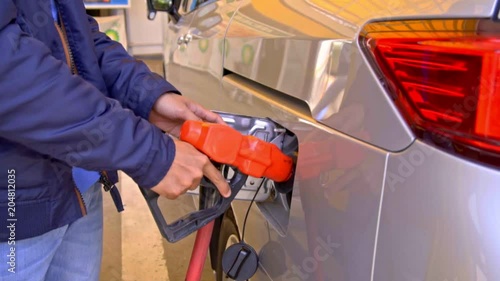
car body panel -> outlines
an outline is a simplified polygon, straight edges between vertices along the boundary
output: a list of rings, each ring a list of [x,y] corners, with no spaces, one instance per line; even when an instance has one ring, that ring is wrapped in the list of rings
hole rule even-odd
[[[402,153],[391,154],[388,161],[376,256],[374,280],[478,280],[499,280],[500,270],[498,263],[500,256],[500,227],[498,223],[498,214],[500,214],[500,172],[459,158],[418,141]]]
[[[467,1],[449,0],[399,1],[257,0],[207,2],[183,17],[185,22],[169,23],[165,52],[167,76],[186,96],[213,110],[269,118],[295,133],[299,141],[298,161],[291,203],[259,202],[251,208],[244,239],[260,253],[260,268],[252,280],[379,280],[383,281],[424,280],[500,280],[500,274],[494,266],[500,257],[496,228],[493,219],[499,214],[496,199],[500,172],[443,152],[417,140],[394,105],[358,42],[358,36],[366,23],[384,19],[451,18],[467,17],[484,18],[492,16],[495,6],[495,0]],[[233,210],[241,233],[249,201],[234,201]],[[191,42],[178,45],[178,38],[191,33]],[[409,161],[412,172],[401,173],[400,164]],[[418,161],[421,153],[425,159],[421,165]]]
[[[378,18],[393,18],[412,17],[423,14],[427,17],[442,18],[454,17],[465,13],[469,16],[486,17],[492,14],[494,7],[494,1],[470,1],[464,6],[461,1],[388,1],[336,1],[313,0],[309,1],[244,0],[235,14],[226,34],[226,50],[229,54],[224,61],[224,68],[259,83],[286,94],[304,101],[308,104],[312,115],[316,120],[332,128],[379,147],[392,151],[400,151],[410,145],[414,138],[382,87],[376,74],[370,69],[357,44],[357,35],[364,24]],[[394,129],[390,131],[382,130],[388,126]]]
[[[298,276],[310,278],[314,276],[339,276],[339,280],[364,280],[370,276],[372,263],[376,225],[387,153],[373,146],[367,145],[337,132],[315,121],[294,105],[282,98],[273,95],[242,79],[224,77],[223,84],[225,93],[231,93],[232,99],[220,96],[219,100],[224,107],[223,111],[231,110],[232,113],[245,115],[250,113],[256,116],[266,116],[295,133],[299,141],[299,149],[293,195],[289,213],[289,221],[284,235],[273,226],[262,210],[268,202],[259,203],[260,207],[253,207],[244,239],[257,250],[261,252],[261,268],[276,280],[292,280]],[[243,225],[244,213],[249,202],[234,202],[234,211],[239,225]],[[270,243],[284,250],[285,262],[277,262],[273,251],[263,252]],[[318,247],[322,249],[325,243],[330,243],[331,247],[316,253]],[[358,260],[355,265],[347,261]],[[247,106],[242,106],[244,100]]]

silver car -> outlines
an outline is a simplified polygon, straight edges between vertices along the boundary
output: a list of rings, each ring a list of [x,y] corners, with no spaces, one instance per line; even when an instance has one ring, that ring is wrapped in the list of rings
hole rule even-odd
[[[236,0],[214,1],[179,0],[151,0],[152,7],[170,13],[164,51],[166,76],[183,94],[210,109],[226,113],[226,122],[237,122],[240,115],[255,117],[255,122],[246,128],[251,132],[262,118],[292,133],[298,142],[296,148],[296,167],[292,186],[279,190],[273,182],[266,182],[251,208],[246,225],[245,241],[259,253],[259,268],[251,280],[449,281],[500,280],[500,37],[499,6],[496,0],[463,1],[459,0]],[[227,247],[241,240],[245,215],[260,179],[251,179],[223,217],[218,220],[212,241],[209,267],[216,271],[216,280],[226,280],[221,268],[222,254]]]

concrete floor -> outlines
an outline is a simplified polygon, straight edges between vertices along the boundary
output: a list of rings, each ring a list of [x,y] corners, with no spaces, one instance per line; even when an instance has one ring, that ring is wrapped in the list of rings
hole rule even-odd
[[[101,281],[115,281],[164,280],[179,281],[184,279],[191,251],[194,241],[194,234],[174,244],[170,244],[162,238],[144,199],[134,181],[124,174],[120,172],[120,182],[118,186],[124,203],[125,211],[121,213],[117,212],[109,194],[104,193],[104,249],[101,276]],[[172,210],[169,214],[169,219],[177,218],[190,211],[196,210],[191,196],[187,195],[174,201],[162,200],[167,206],[166,210]],[[153,71],[163,75],[163,68],[162,61],[156,58],[143,59]],[[209,266],[205,266],[202,281],[214,280],[212,272]],[[208,258],[206,264],[210,264]]]
[[[162,238],[145,201],[136,184],[126,175],[120,172],[120,180],[119,187],[124,204],[125,211],[121,213],[117,212],[109,194],[104,193],[104,249],[101,276],[101,281],[114,281],[165,280],[177,281],[184,280],[190,255],[194,241],[194,234],[174,244],[169,243]],[[168,219],[176,218],[195,209],[191,196],[186,195],[174,201],[162,199],[162,205],[168,204],[168,208],[162,208],[172,210]],[[212,270],[208,267],[211,260],[207,259],[202,281],[214,280]]]

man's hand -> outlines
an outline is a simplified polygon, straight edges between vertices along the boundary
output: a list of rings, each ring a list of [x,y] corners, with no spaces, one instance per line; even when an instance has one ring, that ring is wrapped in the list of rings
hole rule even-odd
[[[225,124],[220,116],[206,109],[200,105],[180,95],[167,93],[159,97],[154,105],[149,117],[149,121],[164,131],[174,136],[179,137],[181,125],[187,120],[200,120],[215,123]]]
[[[161,180],[159,184],[152,188],[153,191],[170,199],[174,199],[183,194],[188,190],[194,190],[199,184],[204,174],[218,189],[221,195],[225,197],[230,196],[231,192],[230,187],[221,173],[210,161],[207,156],[196,150],[193,146],[186,142],[174,140],[176,147],[176,154],[173,162],[165,177]]]
[[[176,154],[171,167],[165,176],[158,185],[151,189],[155,192],[170,199],[174,199],[183,194],[190,189],[195,189],[199,184],[204,174],[218,189],[222,196],[227,197],[231,194],[230,187],[221,173],[210,161],[207,156],[200,152],[187,142],[174,140],[176,147]],[[220,116],[206,109],[200,105],[180,95],[167,93],[161,96],[154,105],[149,117],[149,121],[156,126],[174,136],[179,137],[181,125],[187,120],[200,120],[215,123],[225,124]]]

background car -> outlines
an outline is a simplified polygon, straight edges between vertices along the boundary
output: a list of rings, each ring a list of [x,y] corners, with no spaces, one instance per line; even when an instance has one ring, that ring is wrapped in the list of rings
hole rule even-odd
[[[388,0],[252,0],[235,1],[151,0],[162,3],[171,16],[167,31],[164,52],[166,77],[186,96],[213,110],[270,119],[293,133],[299,142],[293,188],[281,194],[271,186],[268,194],[251,207],[246,227],[245,241],[259,252],[259,268],[252,280],[369,280],[380,281],[427,280],[431,281],[480,280],[500,280],[500,223],[500,94],[499,65],[500,27],[497,1],[424,0],[420,1]],[[216,280],[224,280],[220,262],[224,249],[241,239],[245,214],[250,203],[249,198],[239,198],[217,223],[211,246],[211,266],[216,272]]]

